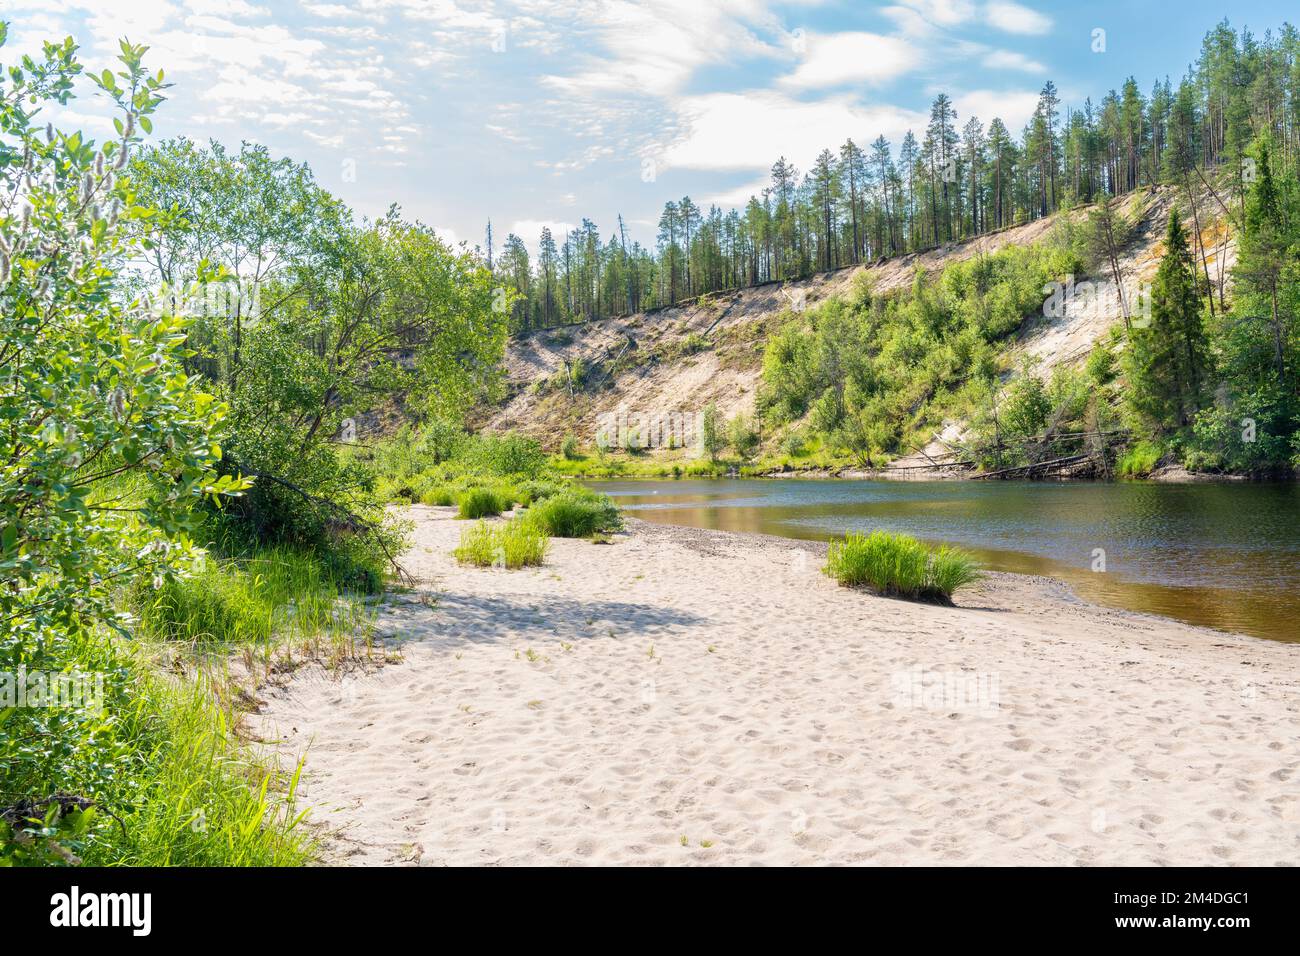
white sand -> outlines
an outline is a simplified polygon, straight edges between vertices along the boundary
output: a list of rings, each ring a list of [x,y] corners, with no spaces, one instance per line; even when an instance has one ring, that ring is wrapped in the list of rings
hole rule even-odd
[[[1300,860],[1300,705],[1295,669],[1300,648],[1082,604],[1050,581],[1000,574],[959,597],[962,608],[937,608],[842,589],[819,573],[821,548],[777,539],[654,527],[638,522],[613,545],[557,540],[544,568],[510,572],[457,567],[449,553],[464,526],[445,509],[416,507],[417,539],[407,564],[438,601],[435,607],[398,595],[380,615],[385,633],[401,632],[405,662],[341,680],[309,673],[265,694],[259,729],[289,761],[308,752],[303,790],[331,862],[366,864],[1293,864]]]

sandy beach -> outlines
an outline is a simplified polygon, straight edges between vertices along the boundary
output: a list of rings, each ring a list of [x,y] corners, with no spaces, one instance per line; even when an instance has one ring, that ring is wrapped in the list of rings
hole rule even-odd
[[[473,864],[1288,865],[1300,862],[1300,648],[1082,603],[1053,581],[998,573],[959,595],[957,608],[915,604],[842,588],[820,573],[824,546],[760,536],[660,527],[633,520],[611,545],[556,539],[544,567],[518,571],[458,567],[450,553],[465,526],[446,508],[414,507],[415,544],[404,561],[419,583],[415,591],[391,595],[380,607],[379,628],[404,661],[344,678],[303,670],[282,687],[266,687],[251,727],[288,764],[307,753],[302,793],[330,864],[405,865]]]

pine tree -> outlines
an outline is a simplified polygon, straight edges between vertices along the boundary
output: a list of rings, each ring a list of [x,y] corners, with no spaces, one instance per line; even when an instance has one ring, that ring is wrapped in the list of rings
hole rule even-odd
[[[1203,378],[1207,365],[1207,344],[1195,283],[1195,265],[1181,220],[1176,210],[1171,213],[1165,238],[1166,249],[1152,286],[1149,321],[1134,321],[1127,354],[1130,404],[1149,429],[1156,433],[1187,425],[1199,409]]]
[[[1246,200],[1245,228],[1240,240],[1238,261],[1234,273],[1243,284],[1242,293],[1256,295],[1264,301],[1273,338],[1275,370],[1278,386],[1286,388],[1286,349],[1290,320],[1285,311],[1287,295],[1284,290],[1284,274],[1296,275],[1295,261],[1299,250],[1289,236],[1283,212],[1283,202],[1272,172],[1272,145],[1268,137],[1262,137],[1256,148],[1254,179]]]

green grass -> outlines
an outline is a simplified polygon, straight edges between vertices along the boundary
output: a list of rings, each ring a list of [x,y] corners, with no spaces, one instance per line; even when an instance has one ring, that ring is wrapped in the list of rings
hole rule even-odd
[[[421,503],[430,506],[452,506],[457,504],[456,496],[453,490],[446,486],[435,486],[421,495]]]
[[[221,560],[210,556],[197,574],[165,582],[155,590],[148,581],[136,584],[129,598],[139,620],[138,635],[147,639],[201,643],[247,644],[268,642],[273,637],[301,637],[325,634],[350,634],[365,622],[360,600],[341,591],[314,555],[287,547],[260,548],[252,557]]]
[[[306,814],[295,806],[301,763],[283,778],[248,752],[231,730],[231,719],[202,681],[177,685],[139,670],[132,694],[131,712],[117,717],[124,724],[122,742],[137,763],[138,780],[128,781],[138,788],[135,800],[126,807],[110,796],[105,804],[120,811],[126,834],[113,822],[99,829],[97,840],[82,848],[82,859],[89,865],[176,866],[299,866],[311,862],[314,846],[302,823]]]
[[[1117,474],[1121,477],[1145,477],[1153,471],[1164,453],[1162,448],[1152,442],[1144,441],[1139,441],[1123,453],[1119,459],[1116,466]]]
[[[622,521],[617,509],[608,498],[582,495],[570,491],[546,498],[530,507],[525,518],[549,536],[571,538],[589,537],[597,533],[615,531],[622,527]]]
[[[536,503],[570,490],[572,486],[565,481],[545,480],[529,480],[520,483],[514,487],[521,503],[525,506],[530,506]]]
[[[299,767],[282,774],[246,749],[235,731],[241,714],[218,659],[214,672],[198,668],[200,657],[176,656],[174,645],[165,645],[167,658],[181,666],[161,672],[156,659],[164,645],[153,644],[140,626],[129,642],[107,632],[73,631],[53,645],[56,656],[41,665],[100,677],[103,708],[21,708],[4,715],[0,744],[0,804],[61,793],[94,802],[92,807],[47,820],[50,825],[19,823],[30,839],[16,840],[9,824],[0,821],[0,866],[65,864],[159,866],[284,866],[311,863],[315,851],[295,803]],[[239,618],[210,615],[207,619],[220,622]]]
[[[868,535],[851,533],[841,542],[832,542],[823,571],[845,586],[868,586],[886,595],[950,603],[952,594],[980,578],[980,570],[974,559],[964,552],[944,545],[934,551],[907,535],[876,531]]]
[[[502,497],[497,491],[484,487],[473,487],[463,492],[460,496],[458,502],[458,517],[465,519],[479,519],[484,517],[498,515],[509,506],[510,502],[503,502]]]
[[[545,534],[536,524],[523,518],[517,518],[504,523],[492,524],[482,521],[463,531],[460,546],[452,552],[460,563],[484,567],[496,566],[511,569],[542,565],[550,543]]]

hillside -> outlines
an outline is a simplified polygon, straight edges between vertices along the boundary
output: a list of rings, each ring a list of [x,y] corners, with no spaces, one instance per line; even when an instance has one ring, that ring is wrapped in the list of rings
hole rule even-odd
[[[775,283],[712,296],[647,313],[531,333],[510,339],[505,360],[507,396],[501,405],[483,414],[478,424],[490,430],[518,430],[534,436],[554,451],[568,434],[591,446],[603,416],[695,412],[713,401],[723,417],[753,413],[767,339],[791,314],[851,291],[858,282],[866,282],[874,295],[890,295],[911,287],[919,270],[934,278],[947,266],[1010,246],[1027,246],[1041,242],[1067,217],[1082,223],[1088,208],[1061,213],[964,242],[817,275],[802,281]],[[1060,318],[1029,315],[1007,349],[1007,368],[1016,368],[1019,352],[1038,359],[1037,374],[1047,376],[1057,365],[1083,363],[1096,341],[1123,318],[1118,309],[1098,309],[1076,313],[1067,310]],[[1166,186],[1125,196],[1118,207],[1134,226],[1118,259],[1124,281],[1150,281],[1163,252],[1163,233],[1171,209],[1176,205],[1186,214],[1185,194]],[[1235,259],[1235,246],[1208,194],[1197,201],[1212,282],[1224,281]],[[950,441],[962,435],[964,423],[952,421],[935,437]],[[923,453],[894,460],[893,469],[926,462]],[[937,439],[926,451],[931,455],[945,449]],[[650,449],[650,455],[674,454],[663,449]]]

